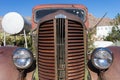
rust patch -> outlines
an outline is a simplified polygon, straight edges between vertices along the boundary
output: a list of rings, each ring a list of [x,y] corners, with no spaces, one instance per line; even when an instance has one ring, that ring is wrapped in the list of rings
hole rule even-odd
[[[4,53],[3,50],[0,50],[0,54],[3,54]]]

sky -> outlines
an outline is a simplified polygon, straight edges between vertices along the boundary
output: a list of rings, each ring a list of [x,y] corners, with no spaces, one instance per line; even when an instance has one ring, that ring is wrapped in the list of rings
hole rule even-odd
[[[102,17],[107,11],[107,15],[106,17],[113,19],[119,12],[120,14],[120,0],[1,0],[0,3],[0,16],[4,16],[6,13],[15,11],[16,12],[20,13],[23,16],[32,16],[32,8],[37,5],[44,4],[81,4],[85,5],[88,9],[88,12],[94,15],[94,16],[100,18],[98,17]]]

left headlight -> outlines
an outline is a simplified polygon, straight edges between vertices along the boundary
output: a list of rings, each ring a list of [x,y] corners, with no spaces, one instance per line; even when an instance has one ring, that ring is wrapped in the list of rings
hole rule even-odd
[[[15,50],[13,54],[13,61],[16,67],[20,69],[26,69],[30,67],[32,65],[33,61],[33,56],[31,52],[32,51],[27,50],[29,49],[23,48],[19,48]]]
[[[112,53],[109,49],[105,48],[98,48],[94,50],[92,54],[92,64],[98,69],[105,69],[109,68],[113,61],[113,57]]]

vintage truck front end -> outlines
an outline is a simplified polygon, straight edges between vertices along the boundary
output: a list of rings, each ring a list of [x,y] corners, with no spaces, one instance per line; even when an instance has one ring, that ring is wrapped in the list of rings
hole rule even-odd
[[[32,25],[36,25],[37,27],[38,32],[37,36],[38,38],[37,42],[38,55],[37,53],[38,61],[37,59],[38,64],[38,68],[39,78],[41,80],[81,80],[85,79],[86,75],[85,76],[87,67],[85,63],[86,61],[86,38],[86,28],[84,22],[87,26],[87,9],[82,5],[40,5],[42,6],[37,6],[34,8],[33,15],[33,22],[36,22]],[[45,13],[41,15],[40,13]]]
[[[58,5],[39,5],[33,8],[32,24],[34,29],[37,29],[37,47],[36,47],[38,52],[37,55],[38,71],[38,75],[40,80],[50,80],[48,79],[55,80],[104,80],[119,80],[119,72],[118,68],[114,70],[114,66],[118,67],[120,65],[115,63],[117,59],[116,55],[120,55],[118,49],[119,51],[119,47],[115,47],[101,48],[95,49],[93,53],[91,54],[91,58],[87,59],[88,56],[87,51],[88,47],[87,42],[87,33],[89,29],[88,18],[88,13],[87,8],[83,5],[70,4],[66,5],[60,5],[56,4]],[[111,76],[113,71],[115,75],[116,73],[116,76]]]
[[[35,69],[35,64],[37,64],[38,76],[39,80],[119,80],[120,78],[119,74],[120,72],[119,66],[120,66],[119,61],[120,53],[120,47],[111,46],[111,47],[102,48],[98,48],[94,50],[89,59],[88,58],[87,50],[88,50],[87,38],[89,26],[88,21],[88,13],[87,9],[84,5],[72,4],[51,4],[47,5],[40,5],[36,6],[33,8],[32,17],[32,27],[33,31],[32,31],[34,46],[33,46],[36,51],[36,63],[35,61],[32,52],[26,48],[14,47],[4,47],[0,47],[0,80],[34,80],[33,73],[34,67]]]

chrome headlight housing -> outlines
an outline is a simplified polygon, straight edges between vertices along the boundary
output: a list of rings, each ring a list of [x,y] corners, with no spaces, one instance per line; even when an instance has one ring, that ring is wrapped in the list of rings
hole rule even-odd
[[[100,69],[105,69],[109,68],[113,61],[113,55],[111,51],[109,49],[105,48],[98,48],[94,50],[92,54],[92,63],[96,68],[102,70]]]
[[[18,69],[26,69],[30,67],[32,65],[33,61],[33,55],[32,54],[28,49],[24,48],[19,48],[15,50],[13,54],[13,61],[15,65]]]

